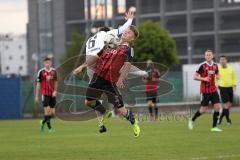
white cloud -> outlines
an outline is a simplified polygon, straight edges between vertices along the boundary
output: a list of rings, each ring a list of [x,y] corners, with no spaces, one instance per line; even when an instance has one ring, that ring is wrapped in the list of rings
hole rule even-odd
[[[13,33],[17,34],[26,33],[26,26],[28,17],[27,14],[27,7],[26,0],[20,0],[17,2],[13,3],[14,1],[7,3],[7,1],[3,2],[5,1],[0,2],[0,33]],[[22,3],[19,3],[19,1],[22,1]]]

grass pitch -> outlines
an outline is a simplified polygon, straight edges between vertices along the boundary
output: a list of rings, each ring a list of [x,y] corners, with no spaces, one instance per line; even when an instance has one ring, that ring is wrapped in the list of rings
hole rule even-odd
[[[47,132],[41,135],[39,132],[39,120],[14,120],[0,121],[0,160],[201,160],[203,159],[240,160],[240,114],[235,112],[232,116],[233,126],[227,126],[224,121],[220,127],[224,130],[222,133],[211,133],[210,131],[212,120],[210,113],[199,118],[193,131],[187,130],[187,121],[171,121],[149,122],[141,122],[141,136],[136,139],[133,136],[132,129],[129,123],[124,120],[113,118],[108,121],[108,132],[104,134],[98,134],[97,120],[81,122],[69,122],[57,120],[53,120],[53,125],[58,132],[51,134]]]

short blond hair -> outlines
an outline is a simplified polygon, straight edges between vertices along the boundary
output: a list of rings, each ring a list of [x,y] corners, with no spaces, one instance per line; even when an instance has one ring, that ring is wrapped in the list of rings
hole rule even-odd
[[[209,49],[208,49],[204,52],[206,53],[207,52],[211,52],[213,54],[214,53],[213,50]]]
[[[139,37],[139,31],[137,27],[133,25],[131,25],[130,24],[129,29],[134,33],[135,39]]]

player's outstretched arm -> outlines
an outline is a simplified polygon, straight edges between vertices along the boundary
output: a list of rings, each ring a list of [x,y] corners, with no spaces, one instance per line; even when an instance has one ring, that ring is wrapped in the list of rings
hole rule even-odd
[[[107,32],[107,34],[113,34],[117,36],[121,34],[128,29],[128,28],[132,23],[134,16],[134,12],[127,11],[129,12],[127,14],[126,12],[125,18],[127,21],[121,26],[117,29],[113,29],[113,30]]]
[[[132,64],[129,72],[129,74],[136,76],[138,76],[147,77],[148,75],[148,73],[146,71],[142,70],[137,67],[133,65]]]
[[[96,62],[98,58],[97,56],[88,56],[85,62],[73,71],[73,74],[76,75],[82,72],[84,68],[88,67],[96,63]]]

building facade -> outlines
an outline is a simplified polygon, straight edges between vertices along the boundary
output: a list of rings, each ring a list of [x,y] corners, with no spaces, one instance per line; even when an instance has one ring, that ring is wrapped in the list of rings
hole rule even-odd
[[[29,48],[29,54],[36,53],[43,55],[50,53],[55,57],[55,63],[59,65],[59,57],[65,53],[67,48],[71,43],[71,36],[73,32],[85,33],[88,36],[90,31],[95,31],[97,27],[105,25],[111,26],[115,28],[124,23],[124,13],[132,6],[136,7],[137,11],[134,23],[138,24],[147,20],[151,20],[160,23],[162,27],[166,28],[176,42],[180,63],[185,64],[198,63],[202,61],[204,49],[213,49],[217,57],[223,53],[233,61],[240,60],[240,0],[29,0],[29,22],[28,26]]]
[[[15,36],[10,34],[6,34],[4,35],[0,35],[0,46],[1,66],[1,74],[6,75],[12,74],[24,76],[27,76],[27,56],[26,35]]]

